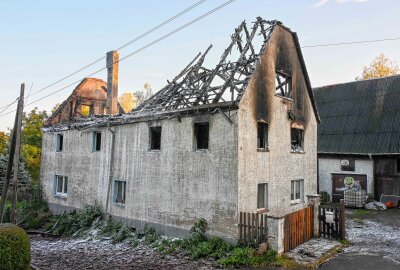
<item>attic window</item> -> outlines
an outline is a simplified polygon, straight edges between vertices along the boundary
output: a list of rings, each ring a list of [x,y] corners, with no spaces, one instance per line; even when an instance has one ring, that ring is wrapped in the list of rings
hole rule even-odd
[[[268,124],[264,122],[258,122],[257,125],[257,148],[260,149],[268,149]]]
[[[195,123],[194,126],[194,134],[196,146],[196,149],[200,150],[203,149],[208,149],[209,143],[209,123],[207,122],[204,122],[200,123]]]
[[[304,150],[304,130],[292,127],[291,130],[291,151],[294,152],[303,152]]]
[[[291,98],[292,84],[291,76],[281,71],[276,71],[276,90],[275,94],[278,96],[287,97],[287,98]]]
[[[161,148],[161,133],[162,129],[161,126],[157,126],[153,127],[150,127],[150,150],[160,150]]]
[[[91,110],[91,106],[89,105],[83,105],[85,104],[81,105],[80,112],[81,116],[86,117],[87,117],[92,114]]]

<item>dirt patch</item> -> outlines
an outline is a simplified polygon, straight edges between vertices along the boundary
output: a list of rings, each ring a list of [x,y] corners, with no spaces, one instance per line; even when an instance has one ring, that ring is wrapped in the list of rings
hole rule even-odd
[[[196,261],[191,260],[188,256],[182,254],[170,255],[165,255],[149,247],[143,247],[133,248],[127,244],[113,244],[107,241],[91,241],[72,239],[59,239],[47,238],[40,236],[33,236],[31,240],[32,264],[40,269],[55,269],[59,270],[68,269],[145,269],[143,270],[153,269],[215,269],[211,262],[202,260]]]

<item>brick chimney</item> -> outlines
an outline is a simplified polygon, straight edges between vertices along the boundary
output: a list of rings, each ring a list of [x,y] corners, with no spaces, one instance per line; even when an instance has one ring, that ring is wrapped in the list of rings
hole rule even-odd
[[[106,61],[107,71],[107,100],[106,104],[107,110],[107,114],[111,115],[115,115],[119,114],[118,99],[118,83],[119,61],[119,53],[116,51],[111,51],[107,53]]]

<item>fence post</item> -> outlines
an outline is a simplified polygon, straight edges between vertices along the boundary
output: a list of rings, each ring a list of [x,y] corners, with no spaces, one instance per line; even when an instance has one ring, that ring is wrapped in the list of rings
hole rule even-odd
[[[340,199],[339,214],[340,233],[340,238],[341,240],[345,240],[345,234],[346,236],[345,229],[345,209],[344,200],[342,199]]]

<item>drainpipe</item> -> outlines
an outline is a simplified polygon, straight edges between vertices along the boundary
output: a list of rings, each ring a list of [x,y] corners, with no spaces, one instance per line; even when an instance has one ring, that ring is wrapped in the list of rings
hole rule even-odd
[[[109,175],[107,191],[106,205],[105,210],[105,219],[107,220],[109,216],[109,209],[110,199],[111,187],[113,178],[114,158],[115,138],[115,131],[110,128],[110,124],[108,127],[108,130],[111,134],[111,141],[110,158]]]

